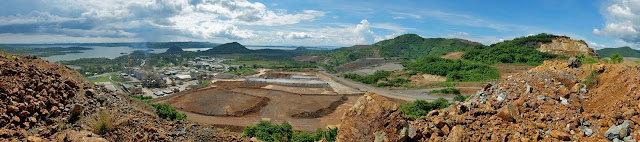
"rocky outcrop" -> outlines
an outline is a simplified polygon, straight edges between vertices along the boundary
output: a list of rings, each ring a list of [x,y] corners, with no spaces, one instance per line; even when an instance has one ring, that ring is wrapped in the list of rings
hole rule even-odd
[[[552,42],[546,43],[538,43],[536,47],[538,51],[556,54],[572,57],[579,54],[584,54],[585,56],[594,57],[599,57],[595,50],[591,48],[589,48],[587,44],[583,41],[579,41],[573,40],[569,38],[560,36],[552,39]]]
[[[378,142],[387,141],[397,141],[404,137],[409,137],[411,128],[407,122],[408,118],[405,114],[401,112],[395,104],[381,96],[373,93],[366,93],[364,96],[360,97],[353,107],[348,110],[344,115],[338,131],[337,141],[347,142],[356,141],[374,141]]]

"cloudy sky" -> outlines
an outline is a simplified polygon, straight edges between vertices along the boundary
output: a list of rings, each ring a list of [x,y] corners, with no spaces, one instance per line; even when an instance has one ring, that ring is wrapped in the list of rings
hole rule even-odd
[[[426,37],[462,38],[489,44],[512,38],[545,32],[584,40],[593,48],[629,46],[640,50],[640,0],[608,0],[598,1],[576,0],[538,0],[534,1],[504,0],[462,0],[458,1],[424,0],[407,1],[403,0],[252,0],[63,0],[4,0],[0,12],[0,43],[58,43],[83,42],[179,41],[204,41],[223,43],[235,41],[251,45],[294,45],[317,46],[348,46],[358,44],[370,44],[406,33],[413,33]]]

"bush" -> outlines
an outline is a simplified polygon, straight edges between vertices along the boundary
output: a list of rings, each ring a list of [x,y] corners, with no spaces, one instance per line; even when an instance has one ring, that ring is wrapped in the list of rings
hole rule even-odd
[[[585,79],[583,79],[582,83],[585,84],[586,88],[590,88],[597,83],[599,74],[597,71],[593,70],[592,69]]]
[[[581,62],[586,64],[591,63],[598,63],[599,61],[598,59],[590,57],[586,57],[585,55],[581,53],[581,54],[574,56],[579,59],[580,59]]]
[[[292,127],[289,123],[285,121],[280,125],[272,124],[268,121],[260,121],[258,125],[252,126],[248,126],[243,130],[242,135],[250,137],[255,137],[261,140],[266,141],[282,141],[282,142],[286,141],[303,142],[312,142],[317,141],[323,138],[327,139],[329,141],[335,141],[337,134],[337,128],[331,129],[324,131],[319,128],[314,136],[305,131],[298,133],[295,132]]]
[[[459,94],[455,96],[453,100],[454,101],[463,102],[468,98],[471,96],[467,95],[461,95]]]
[[[449,87],[449,88],[442,89],[438,90],[433,90],[429,92],[431,93],[435,93],[450,94],[460,94],[459,89]]]
[[[442,98],[438,98],[438,99],[431,102],[429,102],[422,100],[417,100],[410,104],[403,104],[399,105],[399,108],[412,119],[416,119],[422,116],[423,116],[427,115],[429,111],[440,109],[443,109],[451,105],[446,99]]]
[[[164,119],[172,121],[173,120],[181,120],[186,118],[186,114],[177,112],[177,110],[173,108],[168,104],[164,103],[159,103],[157,104],[151,104],[155,109],[157,111],[155,111],[158,116]]]
[[[615,53],[617,54],[612,54],[611,57],[610,55],[611,63],[615,64],[618,63],[622,63],[623,59],[623,57],[619,54]]]

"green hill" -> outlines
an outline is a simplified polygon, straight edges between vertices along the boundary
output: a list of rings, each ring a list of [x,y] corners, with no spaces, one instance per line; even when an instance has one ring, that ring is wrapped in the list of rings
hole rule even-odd
[[[170,53],[177,52],[182,52],[183,50],[183,49],[177,46],[174,46],[172,47],[166,50],[168,51],[165,52],[172,52]]]
[[[251,50],[250,50],[244,46],[236,42],[231,42],[233,43],[228,43],[220,45],[208,50],[202,52],[216,54],[224,54],[243,53],[251,53]]]
[[[357,45],[350,47],[345,47],[327,51],[315,51],[308,53],[312,55],[325,56],[332,57],[329,61],[330,64],[336,66],[351,62],[361,58],[374,57],[393,58],[399,58],[416,59],[420,57],[431,55],[443,55],[450,52],[466,51],[466,50],[482,44],[462,39],[432,38],[423,38],[415,34],[405,34],[395,38],[381,41],[370,46],[366,45]]]
[[[640,58],[640,50],[635,50],[627,46],[623,47],[615,48],[606,48],[595,51],[599,54],[600,57],[608,57],[616,53],[617,53],[624,57],[633,57]]]
[[[394,57],[414,59],[424,56],[431,55],[440,55],[445,54],[450,52],[454,52],[463,51],[474,46],[481,44],[459,39],[433,38],[423,38],[415,34],[406,34],[397,37],[393,39],[385,40],[379,42],[371,46],[378,50],[381,57]]]
[[[472,49],[468,50],[462,57],[463,59],[487,63],[490,64],[502,63],[507,64],[516,64],[539,65],[545,60],[556,58],[561,56],[554,54],[549,53],[541,52],[535,49],[536,44],[540,42],[544,43],[551,42],[553,38],[558,37],[557,35],[542,33],[541,34],[530,36],[516,38],[512,40],[508,40],[490,45],[491,46],[477,46]]]

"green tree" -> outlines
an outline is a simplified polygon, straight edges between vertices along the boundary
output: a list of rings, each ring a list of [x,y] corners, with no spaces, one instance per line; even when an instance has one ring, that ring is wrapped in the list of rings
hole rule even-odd
[[[613,53],[610,57],[611,61],[611,63],[622,63],[623,59],[623,58],[620,54],[616,53],[614,55]]]

